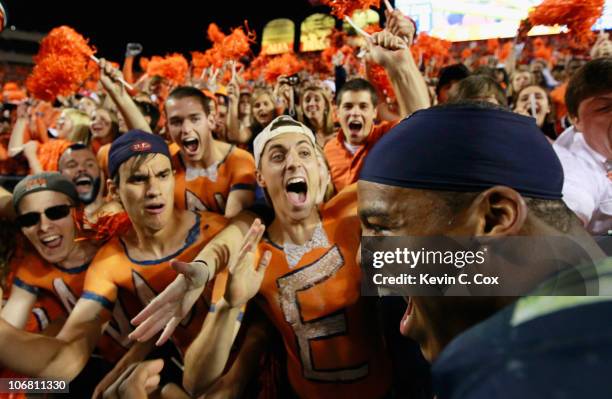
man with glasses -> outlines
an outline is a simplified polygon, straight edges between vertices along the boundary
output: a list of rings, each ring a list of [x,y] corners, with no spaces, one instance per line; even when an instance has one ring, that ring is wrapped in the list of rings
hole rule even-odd
[[[78,239],[78,228],[75,222],[75,213],[79,203],[79,193],[72,181],[59,173],[47,172],[26,177],[14,189],[12,200],[17,217],[16,222],[28,242],[11,258],[11,265],[15,272],[9,299],[1,311],[0,316],[18,329],[24,329],[38,300],[42,307],[37,311],[38,317],[45,317],[41,325],[69,316],[82,293],[86,274],[91,261],[99,249],[100,243],[90,239]],[[114,323],[107,329],[98,346],[101,354],[109,363],[97,360],[89,364],[83,378],[79,378],[72,387],[78,390],[85,389],[93,389],[88,378],[94,376],[100,379],[111,367],[112,362],[117,361],[125,352],[128,346],[127,334],[131,331],[128,320],[121,308],[113,311]]]

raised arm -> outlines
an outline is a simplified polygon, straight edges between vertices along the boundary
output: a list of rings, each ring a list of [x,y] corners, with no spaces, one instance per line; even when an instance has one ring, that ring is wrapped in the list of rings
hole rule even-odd
[[[25,104],[20,104],[17,108],[17,118],[11,134],[8,146],[8,153],[11,158],[17,155],[23,150],[23,146],[25,142],[25,133],[28,122],[28,105],[24,103]]]
[[[413,40],[414,32],[414,25],[399,11],[388,12],[387,21],[387,27],[384,31],[375,33],[372,37],[369,49],[369,58],[385,68],[397,97],[401,117],[407,116],[420,109],[427,108],[431,106],[426,82],[410,52],[409,47]]]
[[[241,319],[239,315],[246,302],[258,292],[271,256],[269,252],[264,255],[258,265],[254,267],[254,254],[256,247],[247,241],[238,258],[228,270],[228,277],[224,297],[214,305],[214,310],[207,315],[201,331],[189,348],[186,354],[183,384],[189,393],[195,396],[205,393],[222,374],[227,362],[231,348],[240,326]],[[258,235],[254,241],[259,241],[262,235]]]
[[[16,216],[12,201],[12,193],[5,189],[4,187],[0,186],[0,219],[14,220]]]
[[[124,86],[118,81],[122,76],[121,72],[112,66],[110,63],[101,58],[99,66],[101,70],[100,81],[114,102],[124,118],[129,129],[139,129],[146,132],[152,132],[149,125],[129,94]]]

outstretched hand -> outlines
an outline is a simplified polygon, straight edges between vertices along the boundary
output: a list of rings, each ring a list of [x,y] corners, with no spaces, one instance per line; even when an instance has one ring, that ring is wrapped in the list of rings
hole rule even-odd
[[[240,307],[257,294],[266,270],[271,258],[271,252],[267,251],[263,255],[258,265],[255,267],[254,263],[255,253],[257,246],[263,235],[266,227],[257,219],[245,237],[238,255],[230,263],[228,277],[224,298],[231,307]]]
[[[155,344],[161,346],[168,340],[178,325],[189,312],[202,293],[206,284],[211,277],[210,270],[204,262],[193,262],[189,263],[176,260],[171,260],[170,265],[178,274],[174,281],[170,284],[156,297],[131,321],[133,325],[138,326],[128,337],[141,342],[149,340],[163,328],[163,332]]]
[[[171,337],[175,329],[188,313],[201,295],[206,285],[213,277],[209,265],[202,261],[184,262],[174,260],[170,262],[172,268],[176,270],[178,274],[174,281],[170,284],[157,296],[131,321],[133,325],[138,326],[128,337],[141,342],[151,338],[163,330],[155,345],[161,346]],[[251,249],[255,248],[265,229],[260,220],[255,219],[243,241],[241,250],[232,267],[232,259],[230,259],[230,275],[237,267],[236,262],[241,262],[248,254],[245,248]],[[234,283],[232,293],[229,297],[236,303],[244,300],[242,287],[239,281]],[[217,270],[224,269],[228,265],[218,265]]]

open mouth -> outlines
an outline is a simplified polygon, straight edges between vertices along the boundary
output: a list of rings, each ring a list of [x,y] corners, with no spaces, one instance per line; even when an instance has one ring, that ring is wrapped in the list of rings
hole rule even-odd
[[[412,320],[413,307],[413,303],[410,298],[411,297],[405,297],[404,299],[406,300],[407,304],[406,310],[401,320],[400,325],[400,331],[402,335],[407,336],[409,335],[410,324],[411,318]]]
[[[196,153],[199,147],[199,140],[196,138],[190,137],[192,138],[186,138],[182,140],[182,143],[183,147],[187,153],[191,155]]]
[[[305,178],[301,177],[293,177],[288,180],[286,184],[286,190],[288,198],[290,203],[297,206],[301,206],[305,203],[307,198],[308,186]]]
[[[259,113],[258,116],[260,124],[263,124],[269,122],[272,118],[272,114],[270,113]]]
[[[351,136],[357,136],[361,131],[363,127],[363,126],[362,122],[358,121],[350,121],[348,125],[349,131]]]
[[[162,213],[165,207],[165,205],[160,203],[155,203],[153,204],[149,204],[145,206],[145,208],[146,212],[153,215],[157,215]]]
[[[54,249],[60,247],[62,243],[62,236],[60,235],[55,234],[55,235],[46,236],[46,237],[40,239],[41,243],[46,247],[50,249]]]
[[[78,192],[87,192],[91,190],[93,185],[93,179],[89,176],[88,176],[82,175],[84,176],[80,176],[73,180]]]

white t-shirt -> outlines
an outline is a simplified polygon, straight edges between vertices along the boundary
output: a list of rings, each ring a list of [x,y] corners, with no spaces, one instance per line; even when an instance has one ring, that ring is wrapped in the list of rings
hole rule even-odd
[[[569,127],[558,137],[553,146],[562,164],[564,172],[563,199],[567,206],[574,211],[583,222],[590,233],[596,235],[607,235],[612,228],[612,181],[607,177],[606,160],[603,156],[588,146],[582,133],[576,132],[575,127]]]

